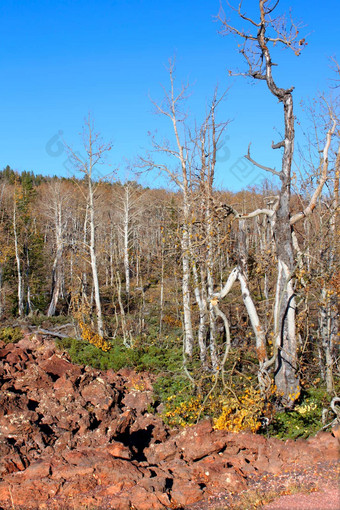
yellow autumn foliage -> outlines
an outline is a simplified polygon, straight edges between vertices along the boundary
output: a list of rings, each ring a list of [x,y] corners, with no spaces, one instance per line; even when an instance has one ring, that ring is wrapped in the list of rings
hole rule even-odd
[[[79,319],[78,323],[81,333],[81,335],[82,339],[86,341],[105,352],[109,351],[111,348],[111,346],[109,342],[105,340],[102,336],[97,333],[95,333],[91,327],[80,320]]]
[[[187,400],[183,401],[172,407],[166,412],[162,415],[170,426],[182,426],[193,425],[197,420],[201,412],[202,406],[202,395],[197,395]],[[168,398],[168,405],[171,400],[175,399],[175,395]]]
[[[100,335],[94,331],[91,325],[87,324],[87,322],[90,312],[90,308],[88,304],[81,302],[79,294],[75,293],[73,297],[71,306],[73,318],[77,321],[81,336],[83,340],[91,344],[105,352],[109,351],[111,348],[111,344]]]
[[[230,394],[223,402],[222,414],[214,421],[214,428],[218,430],[227,430],[233,432],[247,431],[256,432],[261,427],[260,416],[263,414],[265,403],[259,391],[253,387],[248,387],[240,397],[233,394]]]

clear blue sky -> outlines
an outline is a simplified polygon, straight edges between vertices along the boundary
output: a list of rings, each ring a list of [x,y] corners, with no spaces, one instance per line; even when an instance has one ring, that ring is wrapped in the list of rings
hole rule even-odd
[[[149,98],[160,99],[162,95],[160,84],[169,82],[165,66],[170,56],[177,55],[177,74],[179,81],[189,80],[192,86],[189,109],[200,120],[216,84],[222,89],[232,87],[220,111],[220,120],[232,119],[225,141],[229,156],[225,162],[222,151],[218,171],[217,185],[236,190],[245,186],[258,174],[238,176],[236,171],[229,171],[245,152],[251,140],[253,148],[253,155],[264,164],[276,164],[270,145],[273,139],[279,140],[275,130],[282,127],[281,111],[262,83],[255,85],[242,78],[229,78],[226,70],[241,64],[234,37],[221,37],[213,17],[219,10],[219,0],[200,1],[194,0],[58,0],[2,0],[0,6],[0,66],[2,77],[0,84],[1,109],[0,136],[0,169],[8,164],[16,170],[32,170],[37,173],[67,175],[64,165],[66,157],[65,153],[59,155],[57,144],[48,152],[45,147],[58,132],[76,149],[80,146],[79,134],[85,116],[90,110],[104,138],[114,143],[109,162],[114,167],[120,167],[120,176],[124,179],[126,162],[150,149],[147,132],[157,130],[160,135],[171,136],[170,127],[154,114]],[[280,65],[275,71],[280,86],[296,86],[294,94],[297,108],[300,101],[327,89],[331,75],[328,56],[339,56],[340,4],[338,0],[330,0],[322,7],[320,2],[281,0],[281,10],[288,10],[293,3],[293,16],[303,21],[306,26],[301,33],[309,33],[308,46],[298,59],[292,52],[279,52],[277,60]],[[255,0],[244,0],[245,11],[252,13],[257,4]]]

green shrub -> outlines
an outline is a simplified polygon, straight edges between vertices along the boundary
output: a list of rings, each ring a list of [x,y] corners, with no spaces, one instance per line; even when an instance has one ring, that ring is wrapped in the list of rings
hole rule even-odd
[[[325,388],[310,388],[303,393],[300,403],[291,411],[286,411],[278,412],[275,416],[267,431],[271,435],[283,439],[289,439],[306,438],[317,433],[323,427],[322,418],[322,414],[323,408],[329,408],[330,397],[327,394]]]
[[[63,325],[72,322],[72,318],[70,316],[62,315],[55,316],[51,317],[46,316],[48,315],[40,314],[39,312],[39,314],[31,316],[29,319],[29,321],[32,326],[41,327],[47,329],[54,326],[59,325]]]
[[[5,327],[0,330],[0,340],[4,342],[6,345],[10,343],[15,343],[21,340],[23,336],[22,331],[20,327],[14,327],[16,328],[10,327]]]
[[[82,340],[78,340],[70,338],[58,339],[56,342],[58,347],[67,351],[73,363],[89,365],[102,370],[112,369],[118,371],[125,367],[131,367],[138,371],[150,371],[158,373],[175,369],[180,369],[182,360],[182,351],[180,347],[176,346],[165,350],[161,345],[137,343],[135,347],[131,348],[125,347],[121,339],[117,339],[111,342],[111,347],[109,351],[105,352],[91,344]]]

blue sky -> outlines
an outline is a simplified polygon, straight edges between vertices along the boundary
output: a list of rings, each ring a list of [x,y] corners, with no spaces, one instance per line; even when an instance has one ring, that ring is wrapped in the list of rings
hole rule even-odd
[[[0,8],[0,66],[2,74],[0,85],[1,109],[0,138],[0,169],[8,164],[16,170],[32,170],[37,173],[67,175],[65,167],[66,154],[58,149],[59,134],[77,150],[82,146],[79,134],[84,118],[90,110],[104,139],[112,141],[114,146],[108,161],[112,168],[119,167],[119,178],[126,178],[128,162],[145,153],[151,147],[147,133],[157,131],[159,136],[172,137],[170,126],[155,113],[149,97],[160,100],[162,96],[161,84],[168,85],[168,76],[165,67],[169,58],[176,55],[178,82],[190,80],[191,94],[188,103],[189,114],[201,120],[217,83],[221,90],[231,87],[220,111],[220,120],[232,120],[228,128],[218,167],[217,186],[234,190],[240,189],[260,178],[259,173],[238,167],[241,156],[246,152],[248,143],[252,142],[253,156],[264,164],[279,165],[278,153],[270,149],[271,140],[278,140],[277,130],[282,128],[281,109],[262,83],[252,84],[248,79],[228,77],[227,69],[242,65],[235,38],[231,36],[222,38],[218,33],[218,24],[212,21],[219,8],[219,0],[200,1],[194,0],[96,0],[61,0],[57,1],[39,0],[2,0]],[[338,33],[340,6],[338,0],[329,0],[326,7],[317,7],[317,2],[281,0],[281,10],[287,10],[294,3],[293,16],[307,25],[300,33],[308,35],[308,45],[299,58],[291,52],[281,52],[274,56],[279,66],[274,70],[280,86],[295,86],[296,115],[300,117],[299,103],[328,88],[331,75],[328,57],[339,56],[339,40]],[[244,0],[244,9],[254,14],[257,1]],[[147,176],[145,182],[154,182],[153,178]],[[165,181],[155,180],[161,186]]]

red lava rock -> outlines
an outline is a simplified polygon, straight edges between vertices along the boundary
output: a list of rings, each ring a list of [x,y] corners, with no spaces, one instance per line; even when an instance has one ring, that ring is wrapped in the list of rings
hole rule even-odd
[[[316,451],[314,456],[318,456],[320,449],[322,449],[324,453],[324,460],[337,460],[339,457],[339,442],[337,436],[336,438],[332,432],[332,434],[324,432],[319,432],[317,435],[307,440],[307,444],[313,446]]]
[[[142,413],[146,412],[153,401],[152,393],[151,391],[147,391],[139,392],[141,391],[137,391],[127,394],[123,400],[124,407],[135,409],[138,413]]]
[[[116,401],[115,392],[107,385],[106,385],[104,379],[98,378],[88,384],[81,390],[81,394],[85,401],[90,403],[94,406],[97,406],[104,410],[108,410],[112,404]]]
[[[120,415],[118,419],[113,423],[111,423],[111,427],[112,427],[116,434],[125,434],[128,430],[131,424],[133,423],[135,415],[134,411],[130,409],[128,409]]]
[[[335,425],[334,425],[332,429],[332,436],[336,438],[338,441],[339,447],[340,445],[340,423]]]
[[[0,502],[4,502],[8,501],[9,502],[11,497],[10,488],[9,484],[6,482],[1,482],[0,480]]]
[[[190,505],[202,499],[203,493],[200,487],[196,482],[190,481],[175,479],[172,486],[171,491],[171,501],[176,504],[182,506]]]
[[[113,442],[106,446],[106,451],[111,455],[114,457],[125,459],[131,459],[131,451],[125,446],[121,443],[117,442]]]
[[[66,360],[59,357],[54,354],[52,356],[47,359],[47,360],[42,362],[40,366],[42,367],[42,368],[46,373],[54,375],[60,377],[70,370],[72,370],[72,364]]]
[[[57,352],[54,342],[37,335],[26,335],[19,343],[6,345],[0,341],[0,508],[24,510],[43,508],[52,510],[82,508],[113,508],[117,510],[182,508],[203,501],[217,493],[240,491],[247,487],[253,473],[278,475],[287,468],[327,459],[336,459],[338,454],[338,434],[335,428],[332,433],[322,433],[307,441],[281,441],[251,434],[236,434],[213,430],[210,419],[180,431],[169,431],[159,416],[148,412],[152,399],[152,377],[147,374],[136,374],[132,369],[125,369],[116,374],[112,371],[103,372],[87,367],[73,365],[64,353]]]
[[[146,431],[150,431],[150,440],[149,445],[156,443],[158,444],[165,441],[169,435],[168,431],[160,417],[152,414],[147,413],[142,416],[138,417],[138,419],[132,423],[129,429],[130,433],[137,432],[142,430]]]
[[[113,496],[113,497],[109,499],[110,503],[110,508],[114,509],[115,510],[131,510],[132,507],[131,502],[128,496],[128,494],[124,494],[121,496]],[[136,506],[135,508],[138,510]]]
[[[183,430],[176,439],[177,446],[182,452],[184,459],[188,461],[194,461],[219,451],[226,445],[226,438],[220,434],[216,434],[213,430],[212,425],[210,420],[206,420],[201,422],[194,427],[189,427]]]
[[[166,477],[164,472],[162,473],[159,469],[158,472],[157,476],[152,476],[154,477],[150,478],[145,477],[138,482],[138,487],[142,487],[146,490],[150,492],[165,493],[167,489],[167,485],[169,481],[174,479]]]
[[[6,361],[9,363],[14,364],[22,362],[25,362],[28,358],[27,354],[19,347],[18,348],[15,344],[14,347],[6,357]],[[3,356],[0,350],[0,358]]]
[[[277,474],[281,472],[283,468],[283,463],[279,455],[279,452],[276,447],[269,442],[259,445],[258,449],[257,458],[253,464],[256,470],[262,472],[266,472],[274,474]]]
[[[137,510],[164,510],[164,504],[162,504],[156,494],[152,492],[146,490],[140,486],[132,488],[129,492],[129,497],[131,502],[131,506]]]
[[[233,491],[240,491],[246,488],[245,477],[240,470],[236,470],[232,465],[221,457],[214,455],[216,456],[209,456],[195,463],[193,470],[194,476],[196,480],[210,487],[211,485],[214,489],[223,490],[228,490],[232,488]]]
[[[23,480],[32,480],[41,479],[49,476],[51,472],[51,463],[47,461],[36,461],[28,466],[24,471],[21,471],[12,476],[12,481],[14,475],[18,481]]]
[[[14,347],[14,344],[7,344],[7,346],[2,348],[0,348],[0,359],[4,359],[3,360],[7,357],[7,355],[11,353]]]
[[[168,461],[174,458],[178,453],[177,445],[176,444],[175,439],[170,439],[164,443],[155,444],[155,443],[151,444],[149,447],[144,450],[144,455],[146,456],[147,460],[150,464],[156,464],[162,461]]]
[[[85,477],[93,474],[94,468],[89,466],[69,465],[66,464],[55,469],[53,468],[52,479],[59,480],[61,479],[70,480],[77,477]]]
[[[12,450],[10,454],[2,455],[0,470],[0,477],[6,474],[15,473],[13,472],[22,471],[26,468],[28,464],[22,456],[16,451]]]
[[[55,397],[60,401],[64,399],[68,400],[70,395],[74,392],[74,384],[71,380],[67,378],[66,373],[63,373],[57,380],[54,384],[53,386],[54,392]]]
[[[124,482],[125,485],[133,486],[142,478],[142,474],[135,465],[128,461],[115,458],[111,458],[111,460],[105,460],[105,463],[96,464],[95,468],[96,478],[99,479],[101,484],[109,485]]]

